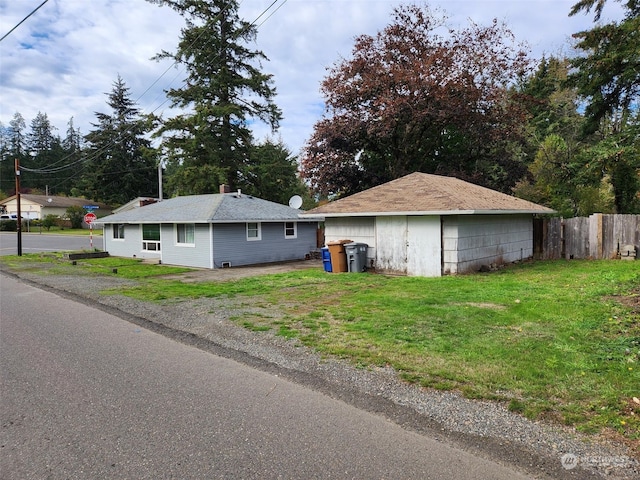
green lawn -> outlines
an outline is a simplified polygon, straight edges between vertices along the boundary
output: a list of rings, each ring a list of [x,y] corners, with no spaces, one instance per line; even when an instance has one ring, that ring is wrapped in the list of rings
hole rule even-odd
[[[45,227],[36,226],[31,225],[29,228],[23,227],[22,234],[53,234],[60,235],[83,236],[89,236],[90,234],[102,236],[103,232],[102,227],[98,228],[94,228],[92,231],[89,229],[79,229],[63,228],[55,226],[50,228],[48,231]]]
[[[633,400],[640,397],[640,261],[558,261],[521,264],[495,273],[431,278],[396,277],[368,274],[329,274],[317,269],[224,282],[188,284],[139,272],[163,272],[164,265],[131,265],[131,278],[140,278],[139,284],[117,292],[150,301],[201,297],[232,296],[253,307],[262,307],[264,314],[238,312],[235,322],[256,331],[268,330],[297,340],[326,355],[343,357],[364,368],[389,365],[396,369],[404,380],[431,388],[460,390],[466,397],[498,400],[530,418],[541,418],[572,425],[585,432],[614,431],[630,440],[640,440],[640,405]],[[94,260],[85,267],[92,273],[109,273],[105,260]]]

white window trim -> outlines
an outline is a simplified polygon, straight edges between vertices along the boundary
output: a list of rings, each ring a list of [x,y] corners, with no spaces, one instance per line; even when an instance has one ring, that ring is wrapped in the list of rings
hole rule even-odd
[[[259,222],[247,222],[246,225],[246,237],[247,241],[260,241],[261,239],[261,223]],[[249,234],[249,225],[252,224],[256,224],[257,226],[257,237],[250,237]]]
[[[293,221],[294,222],[285,222],[284,225],[284,233],[285,239],[296,239],[297,237],[297,222]],[[287,224],[289,224],[290,223],[294,224],[293,225],[293,235],[287,235]]]
[[[111,232],[112,232],[112,236],[111,240],[114,241],[119,242],[123,242],[125,241],[126,233],[126,229],[125,224],[110,224],[112,225]],[[123,236],[121,237],[115,237],[114,234],[114,227],[118,228],[119,225],[123,225]]]
[[[195,224],[191,223],[189,224],[174,224],[174,245],[177,247],[187,247],[191,248],[195,247]],[[190,243],[184,242],[178,242],[178,226],[181,225],[192,225],[193,227],[193,234],[194,242]]]
[[[140,235],[142,243],[142,252],[161,253],[162,235],[162,228],[161,224],[158,224],[161,238],[157,241],[153,240],[144,240],[144,231],[143,224],[140,224]],[[148,249],[148,245],[153,244],[156,246],[156,249]]]

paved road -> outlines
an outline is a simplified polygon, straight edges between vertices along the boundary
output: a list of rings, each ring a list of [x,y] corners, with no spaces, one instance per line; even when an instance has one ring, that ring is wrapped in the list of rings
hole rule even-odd
[[[484,479],[526,479],[521,473],[422,435],[404,430],[390,421],[278,377],[168,339],[96,309],[35,288],[0,273],[0,398],[0,470],[4,479],[77,478],[87,479],[234,478]]]
[[[79,236],[39,233],[34,232],[30,233],[23,232],[22,237],[22,246],[23,254],[52,251],[65,251],[86,250],[90,249],[90,240],[89,236]],[[14,232],[0,232],[0,255],[17,255],[17,234]],[[103,250],[103,236],[93,235],[93,248]]]

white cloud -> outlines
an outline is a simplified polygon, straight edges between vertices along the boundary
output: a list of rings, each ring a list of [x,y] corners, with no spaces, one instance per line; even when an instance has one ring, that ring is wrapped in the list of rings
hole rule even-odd
[[[162,50],[175,51],[183,19],[172,10],[140,0],[87,1],[83,0],[51,0],[0,44],[0,121],[7,126],[15,112],[20,112],[29,124],[39,111],[45,112],[62,134],[70,117],[74,117],[74,124],[84,133],[90,131],[95,111],[107,111],[106,97],[119,73],[144,111],[169,114],[163,89],[179,86],[185,75],[180,69],[170,68],[169,61],[155,62],[150,58]],[[350,54],[355,36],[362,34],[374,34],[388,24],[393,7],[405,2],[390,0],[289,0],[265,22],[268,14],[258,20],[261,25],[255,46],[270,58],[262,67],[273,75],[278,94],[276,102],[283,111],[284,119],[277,134],[293,152],[297,153],[311,133],[314,124],[322,115],[322,98],[318,89],[328,67]],[[536,57],[568,50],[570,34],[592,27],[592,15],[567,16],[575,0],[438,0],[430,3],[434,7],[441,6],[449,15],[452,26],[465,27],[470,19],[479,24],[488,24],[494,17],[504,21],[515,34],[518,41],[529,43]],[[0,36],[4,34],[39,4],[40,0],[0,0]],[[254,21],[274,0],[241,0],[240,14],[246,21]],[[268,127],[256,124],[254,131],[258,140],[269,134]],[[615,2],[604,15],[619,15]]]

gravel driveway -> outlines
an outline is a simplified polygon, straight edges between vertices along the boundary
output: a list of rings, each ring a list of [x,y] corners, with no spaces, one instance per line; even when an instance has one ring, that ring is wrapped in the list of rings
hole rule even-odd
[[[93,277],[69,275],[46,275],[22,272],[16,275],[24,280],[110,312],[144,327],[210,352],[230,358],[293,380],[359,407],[382,415],[406,428],[429,435],[492,459],[518,466],[536,478],[605,478],[625,479],[640,478],[639,453],[601,438],[581,436],[570,428],[531,421],[508,411],[503,404],[465,399],[456,393],[429,390],[401,382],[391,368],[358,369],[343,361],[323,358],[297,342],[263,332],[256,333],[242,328],[230,321],[230,317],[250,308],[233,299],[205,298],[184,301],[170,300],[160,304],[139,301],[120,295],[101,295],[99,291],[136,282],[115,277]],[[322,268],[322,263],[316,260],[255,267],[194,271],[177,276],[184,282],[220,280],[225,281],[244,276],[262,275],[312,267]]]

